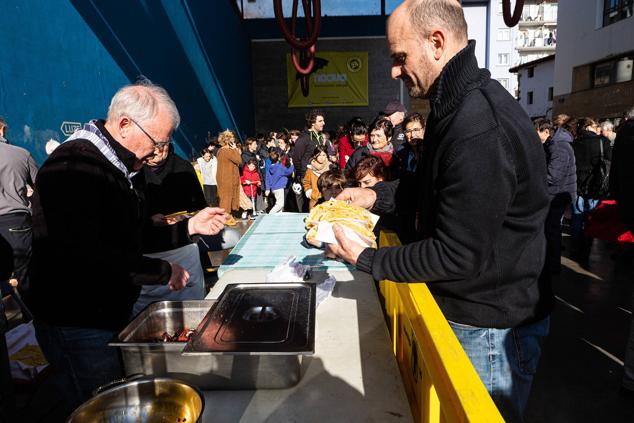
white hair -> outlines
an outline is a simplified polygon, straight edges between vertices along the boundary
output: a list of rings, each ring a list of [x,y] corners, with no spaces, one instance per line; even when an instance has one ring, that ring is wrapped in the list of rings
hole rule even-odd
[[[627,120],[634,120],[634,106],[627,108],[623,115],[623,118]]]
[[[175,104],[165,89],[157,85],[146,79],[134,84],[125,86],[118,90],[112,99],[109,107],[107,119],[111,122],[116,121],[125,115],[139,123],[143,123],[148,121],[155,117],[158,112],[160,106],[164,107],[171,116],[173,127],[175,129],[180,125],[180,116]]]
[[[600,127],[602,131],[613,131],[614,129],[614,125],[610,120],[606,120],[606,121],[601,122]]]
[[[48,155],[52,154],[53,151],[60,145],[59,141],[53,139],[49,139],[49,140],[45,145],[45,150],[47,154]]]

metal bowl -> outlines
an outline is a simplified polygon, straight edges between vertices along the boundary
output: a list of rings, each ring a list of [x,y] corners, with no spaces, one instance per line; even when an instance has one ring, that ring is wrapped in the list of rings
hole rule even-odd
[[[139,380],[118,382],[115,387],[107,387],[82,405],[70,416],[68,423],[99,422],[115,422],[119,423],[130,422],[159,422],[192,423],[199,421],[204,409],[204,398],[202,394],[197,388],[175,379],[167,378],[144,378]]]

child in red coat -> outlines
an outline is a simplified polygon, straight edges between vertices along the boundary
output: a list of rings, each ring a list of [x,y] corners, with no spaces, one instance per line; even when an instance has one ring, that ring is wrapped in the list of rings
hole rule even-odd
[[[243,173],[241,177],[241,182],[243,190],[246,196],[250,198],[252,206],[252,214],[249,219],[255,219],[256,213],[255,199],[257,195],[257,191],[261,184],[260,178],[257,170],[256,163],[256,159],[251,159],[246,165],[243,169]],[[246,217],[247,212],[245,211],[242,218]]]

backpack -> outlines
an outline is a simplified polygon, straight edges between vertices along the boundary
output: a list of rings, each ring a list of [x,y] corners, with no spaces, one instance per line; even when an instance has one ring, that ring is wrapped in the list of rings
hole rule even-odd
[[[579,196],[588,199],[595,199],[599,200],[608,198],[609,194],[609,184],[610,160],[605,159],[603,145],[604,139],[599,139],[600,145],[601,157],[590,173],[580,182],[579,181],[577,191]]]

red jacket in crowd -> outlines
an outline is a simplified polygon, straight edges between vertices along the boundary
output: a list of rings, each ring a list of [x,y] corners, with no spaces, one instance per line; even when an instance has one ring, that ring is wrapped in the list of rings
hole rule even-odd
[[[352,155],[355,150],[353,143],[348,135],[343,135],[339,140],[338,148],[339,154],[339,164],[342,171],[346,166],[347,161]],[[362,146],[367,145],[368,141],[368,137],[367,134]]]
[[[260,182],[259,175],[256,168],[251,172],[246,165],[243,170],[243,173],[240,179],[241,179],[242,186],[245,193],[249,198],[255,197],[257,193],[257,188]],[[247,183],[248,180],[251,183]]]

